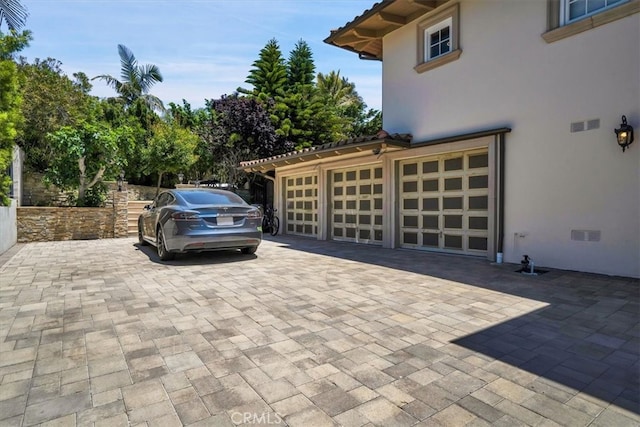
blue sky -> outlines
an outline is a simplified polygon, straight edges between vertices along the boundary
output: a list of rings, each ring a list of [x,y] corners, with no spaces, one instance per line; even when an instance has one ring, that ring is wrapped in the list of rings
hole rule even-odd
[[[195,107],[202,107],[205,99],[214,99],[233,92],[240,86],[249,87],[244,81],[261,48],[272,38],[277,39],[285,59],[300,38],[308,43],[313,53],[317,73],[338,70],[352,82],[369,107],[381,109],[381,62],[359,60],[357,55],[323,43],[331,30],[342,26],[373,5],[375,0],[22,0],[29,13],[26,28],[33,32],[32,45],[21,53],[31,62],[36,58],[51,57],[61,61],[67,75],[83,70],[90,78],[100,74],[109,74],[119,78],[120,68],[117,45],[123,44],[133,51],[140,64],[157,64],[165,80],[153,87],[152,93],[164,101],[180,103],[183,97]],[[113,96],[114,92],[101,81],[94,81],[93,93],[98,96]]]

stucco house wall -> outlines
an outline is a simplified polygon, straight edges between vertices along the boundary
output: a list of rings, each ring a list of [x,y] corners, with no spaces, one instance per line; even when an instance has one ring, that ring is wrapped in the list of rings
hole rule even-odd
[[[419,19],[385,36],[383,40],[383,106],[385,131],[411,133],[415,142],[502,126],[513,129],[506,137],[504,260],[518,263],[524,253],[530,255],[537,265],[640,278],[640,140],[623,152],[616,144],[614,128],[619,127],[622,114],[640,132],[640,50],[637,45],[640,34],[640,14],[635,14],[552,43],[547,43],[540,35],[546,31],[547,1],[460,1],[460,59],[420,74],[415,71]],[[572,230],[600,231],[600,241],[572,241]],[[571,133],[571,123],[599,119],[599,128]]]

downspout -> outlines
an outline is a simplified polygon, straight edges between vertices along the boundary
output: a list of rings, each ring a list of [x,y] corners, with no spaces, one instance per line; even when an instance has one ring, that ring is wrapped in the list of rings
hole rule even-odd
[[[498,185],[498,192],[499,196],[498,203],[498,213],[497,236],[497,251],[499,254],[503,254],[504,226],[504,208],[505,204],[504,200],[505,186],[505,133],[500,133],[498,136],[498,168],[499,172]]]

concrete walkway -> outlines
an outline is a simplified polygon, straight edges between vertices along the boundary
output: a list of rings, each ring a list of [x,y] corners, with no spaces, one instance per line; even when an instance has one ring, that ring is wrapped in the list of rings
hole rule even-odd
[[[138,246],[133,239],[22,244],[0,262],[0,426],[208,426],[259,425],[322,426],[498,425],[639,426],[640,331],[639,280],[553,270],[536,278],[518,275],[514,265],[494,266],[483,260],[279,236],[263,243],[255,256],[227,252],[181,257],[169,263],[160,263],[153,249]]]

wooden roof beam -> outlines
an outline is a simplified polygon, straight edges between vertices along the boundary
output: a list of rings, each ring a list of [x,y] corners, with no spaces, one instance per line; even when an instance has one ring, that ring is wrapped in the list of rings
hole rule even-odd
[[[408,23],[406,17],[401,16],[382,11],[377,13],[377,15],[379,19],[391,25],[397,26],[399,27],[404,25]]]
[[[438,1],[436,0],[408,0],[408,2],[425,9],[431,10],[435,9],[438,5]]]

